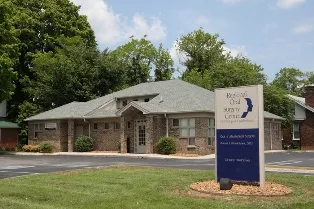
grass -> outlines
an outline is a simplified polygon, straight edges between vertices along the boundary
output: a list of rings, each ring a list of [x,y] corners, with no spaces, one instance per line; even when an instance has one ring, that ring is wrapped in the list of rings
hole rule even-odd
[[[11,209],[15,208],[22,209],[28,208],[33,209],[72,208],[78,209],[82,208],[86,209],[93,208],[143,208],[147,209],[154,208],[170,209],[183,208],[191,208],[195,209],[208,208],[300,208],[313,208],[314,202],[314,177],[288,174],[266,174],[267,181],[273,181],[283,184],[292,188],[294,192],[288,196],[280,197],[249,197],[227,196],[212,196],[191,191],[188,186],[194,182],[214,179],[214,171],[187,170],[155,168],[145,167],[117,166],[99,169],[70,171],[5,179],[0,180],[0,208]]]

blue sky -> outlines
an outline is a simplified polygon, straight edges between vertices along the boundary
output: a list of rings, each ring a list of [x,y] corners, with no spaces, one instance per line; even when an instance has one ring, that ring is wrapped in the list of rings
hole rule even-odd
[[[314,71],[314,12],[314,1],[306,0],[196,0],[192,1],[184,0],[145,0],[134,0],[130,1],[124,0],[72,0],[73,2],[82,6],[81,13],[86,15],[95,32],[98,43],[101,49],[106,47],[114,48],[127,42],[129,36],[142,37],[145,33],[154,44],[162,43],[165,47],[169,49],[176,63],[180,62],[173,43],[182,35],[190,32],[202,26],[205,31],[213,34],[218,33],[226,42],[226,49],[230,50],[233,54],[242,53],[254,62],[263,66],[265,72],[271,80],[282,67],[295,67],[305,71]]]

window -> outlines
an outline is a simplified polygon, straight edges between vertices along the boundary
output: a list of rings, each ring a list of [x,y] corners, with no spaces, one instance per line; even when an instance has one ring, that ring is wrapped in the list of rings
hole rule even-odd
[[[212,143],[215,137],[215,119],[213,118],[209,118],[208,125],[208,145],[212,145]]]
[[[114,125],[114,129],[120,129],[120,123],[119,122],[115,122]]]
[[[127,105],[127,100],[124,100],[122,103],[123,107]]]
[[[293,126],[293,140],[300,140],[300,128],[298,123],[294,123]]]
[[[272,130],[275,135],[275,137],[279,138],[280,136],[280,124],[279,123],[275,123],[273,124],[272,125]]]
[[[173,119],[173,127],[179,127],[179,119]]]
[[[134,99],[133,101],[138,101],[138,99]]]
[[[43,131],[44,129],[44,124],[34,124],[34,138],[37,138],[38,137],[38,133]]]
[[[95,130],[98,128],[98,123],[93,123],[93,126]]]
[[[127,128],[130,129],[131,127],[131,122],[129,120],[127,123]]]
[[[104,128],[107,129],[109,129],[109,123],[105,122],[104,124]]]
[[[188,138],[188,145],[191,146],[195,146],[195,120],[194,118],[191,118],[187,119],[180,119],[179,122],[180,133],[180,137],[184,137]]]
[[[149,100],[149,98],[147,98],[143,100],[145,101],[143,102],[148,102]]]

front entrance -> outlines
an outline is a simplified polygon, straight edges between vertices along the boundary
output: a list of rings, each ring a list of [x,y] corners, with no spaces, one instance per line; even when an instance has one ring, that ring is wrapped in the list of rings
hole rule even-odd
[[[145,132],[146,126],[146,120],[139,120],[135,121],[134,141],[134,152],[137,153],[142,153],[140,154],[146,153],[146,130]]]

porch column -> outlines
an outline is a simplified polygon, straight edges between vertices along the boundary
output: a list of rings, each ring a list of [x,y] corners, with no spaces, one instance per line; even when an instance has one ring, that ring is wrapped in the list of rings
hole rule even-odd
[[[127,153],[127,144],[125,134],[125,130],[124,117],[121,117],[120,120],[120,140],[121,148],[120,152],[123,153]]]
[[[73,152],[74,150],[74,120],[68,120],[68,152]]]
[[[149,154],[153,153],[153,137],[154,137],[153,133],[154,127],[153,120],[153,116],[147,116],[146,119],[146,126],[145,130],[146,140],[146,153]]]

